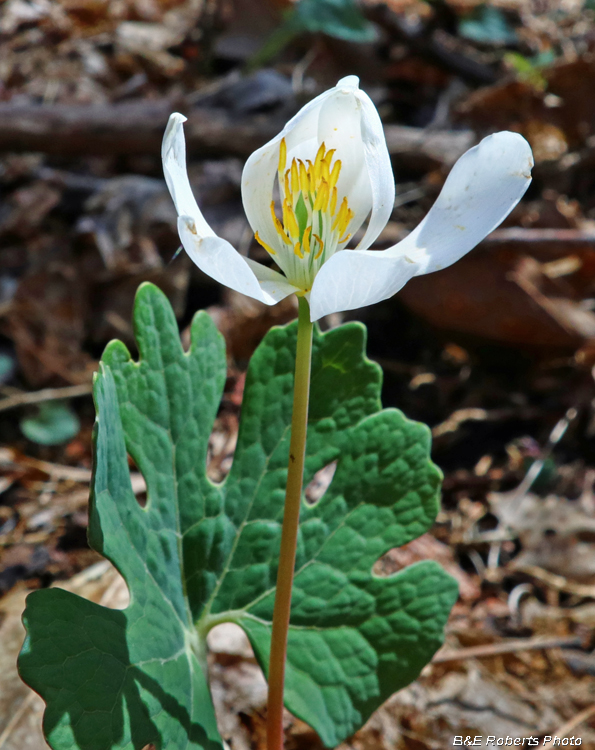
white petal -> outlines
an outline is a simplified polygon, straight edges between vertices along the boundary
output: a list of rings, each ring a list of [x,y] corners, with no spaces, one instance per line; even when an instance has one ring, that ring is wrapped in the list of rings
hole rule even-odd
[[[312,142],[316,154],[318,116],[321,105],[332,93],[335,89],[330,89],[317,97],[303,107],[286,125],[278,135],[251,155],[247,161],[243,170],[241,187],[243,204],[247,218],[253,231],[258,231],[261,238],[274,249],[278,246],[279,239],[271,217],[270,208],[275,178],[277,174],[280,142],[285,136],[288,155],[298,146],[308,141]]]
[[[484,138],[479,144],[465,153],[456,163],[450,173],[436,202],[419,226],[400,243],[384,252],[405,254],[420,265],[419,274],[431,273],[451,265],[472,249],[504,220],[522,197],[530,183],[533,160],[530,146],[520,134],[504,131]]]
[[[335,157],[341,161],[341,170],[337,184],[338,204],[346,196],[350,207],[355,214],[347,230],[350,234],[357,231],[370,212],[372,205],[372,191],[365,158],[365,145],[362,138],[362,103],[358,94],[367,95],[352,86],[337,86],[332,93],[322,104],[319,111],[317,140],[311,147],[307,157],[312,159],[318,149],[319,144],[324,143],[327,149],[336,149]]]
[[[419,265],[403,255],[391,255],[384,251],[343,250],[337,253],[322,266],[315,279],[310,296],[310,308],[312,322],[330,313],[355,309],[389,298],[402,288],[419,270]]]
[[[393,209],[395,198],[395,187],[393,171],[381,121],[377,109],[367,95],[363,91],[358,91],[357,95],[362,107],[361,122],[362,138],[364,146],[366,169],[370,183],[372,196],[372,209],[367,229],[357,248],[365,249],[369,247],[379,235],[386,225]]]
[[[193,217],[181,216],[178,219],[178,230],[184,248],[196,265],[211,278],[228,287],[269,305],[273,305],[296,291],[296,288],[292,285],[280,274],[240,255],[228,241],[213,235],[201,238]]]
[[[301,290],[291,284],[284,275],[258,262],[243,256],[239,256],[245,261],[253,272],[263,293],[269,297],[274,301],[266,304],[275,304],[291,294]]]
[[[177,210],[178,216],[191,216],[201,237],[215,236],[215,234],[204,218],[194,198],[187,174],[185,141],[183,130],[183,123],[188,119],[179,113],[173,113],[170,117],[167,125],[162,144],[162,157],[165,180]]]

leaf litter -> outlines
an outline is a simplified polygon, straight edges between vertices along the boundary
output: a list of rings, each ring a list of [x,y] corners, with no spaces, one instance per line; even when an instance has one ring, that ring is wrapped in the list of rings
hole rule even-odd
[[[247,359],[269,327],[295,315],[290,302],[268,310],[215,287],[181,256],[168,266],[178,242],[158,163],[159,126],[146,137],[137,130],[138,151],[112,156],[63,129],[62,141],[19,141],[2,122],[21,122],[1,107],[105,106],[110,118],[125,110],[109,108],[134,104],[148,123],[146,104],[164,118],[177,101],[187,102],[198,128],[193,181],[217,230],[257,258],[241,213],[237,162],[254,148],[254,121],[274,132],[299,97],[333,84],[340,75],[354,72],[376,85],[396,163],[399,194],[410,197],[396,206],[388,233],[400,238],[429,206],[447,172],[454,143],[505,127],[528,137],[537,156],[532,191],[499,232],[453,269],[414,281],[397,300],[366,313],[371,354],[385,369],[383,401],[434,427],[434,459],[445,471],[443,508],[431,533],[378,563],[387,573],[429,556],[453,570],[463,593],[450,619],[446,649],[466,649],[547,638],[574,639],[574,646],[514,651],[429,665],[415,684],[391,698],[343,748],[429,748],[450,746],[454,734],[552,734],[566,726],[587,745],[595,743],[592,645],[588,636],[595,626],[592,571],[594,390],[593,303],[593,68],[589,9],[570,3],[561,14],[555,2],[518,12],[515,4],[494,3],[496,25],[477,4],[447,4],[439,11],[419,0],[364,4],[366,15],[385,35],[362,56],[358,45],[322,36],[295,40],[252,85],[250,101],[232,114],[244,129],[226,150],[202,128],[204,108],[226,133],[240,67],[265,38],[248,20],[255,10],[247,0],[228,6],[200,2],[28,3],[11,0],[0,8],[0,146],[3,150],[0,173],[0,349],[13,371],[2,383],[2,398],[88,383],[105,343],[116,335],[132,345],[130,321],[134,292],[142,280],[155,281],[172,299],[184,335],[195,308],[207,308],[225,336],[229,354],[224,398],[210,442],[209,473],[221,481],[232,464]],[[23,437],[17,421],[35,414],[34,402],[1,412],[0,519],[1,626],[14,628],[3,642],[7,676],[22,640],[19,620],[26,591],[67,582],[89,599],[123,607],[125,590],[112,569],[99,567],[91,584],[81,572],[101,561],[86,543],[88,482],[90,462],[91,403],[84,395],[70,402],[81,422],[80,432],[63,447],[42,446]],[[229,631],[213,643],[210,666],[220,725],[232,747],[264,748],[264,682],[245,642]],[[39,729],[40,708],[15,678],[7,679],[0,719],[0,748],[43,747]],[[308,727],[287,714],[288,747],[316,747],[317,739]],[[547,452],[552,430],[571,408],[578,412],[564,436]],[[481,24],[482,41],[461,37],[466,18]],[[521,499],[516,493],[536,461],[544,465]],[[263,29],[274,28],[279,6],[271,2]],[[502,29],[522,61],[502,49]],[[538,55],[549,50],[553,61],[543,66]],[[423,150],[429,132],[437,146]]]

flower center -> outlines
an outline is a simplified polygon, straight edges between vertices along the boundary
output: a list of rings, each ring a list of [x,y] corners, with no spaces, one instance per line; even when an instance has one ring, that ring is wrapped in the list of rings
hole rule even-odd
[[[320,146],[313,162],[294,158],[288,168],[286,141],[282,138],[279,153],[278,178],[281,203],[282,220],[275,213],[275,202],[271,201],[271,213],[279,240],[275,249],[263,241],[256,231],[255,238],[272,256],[290,281],[305,292],[310,291],[315,276],[322,264],[331,257],[338,248],[349,241],[351,234],[346,233],[354,215],[345,196],[339,204],[337,186],[342,164],[340,160],[334,158],[335,149],[327,150],[324,141]]]

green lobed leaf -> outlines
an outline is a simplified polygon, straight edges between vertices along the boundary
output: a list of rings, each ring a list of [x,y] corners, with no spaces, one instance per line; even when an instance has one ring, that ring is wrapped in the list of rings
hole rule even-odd
[[[314,33],[318,32],[349,41],[363,43],[376,41],[377,35],[375,28],[365,17],[355,0],[300,0],[295,7],[295,16],[290,20],[297,28]]]
[[[459,33],[462,37],[481,44],[507,45],[518,42],[518,36],[507,20],[506,16],[498,8],[486,5],[481,5],[470,16],[461,20],[459,24]]]
[[[61,401],[51,401],[39,404],[36,415],[23,418],[18,425],[26,438],[41,445],[57,445],[67,442],[76,436],[80,429],[80,422],[77,416],[68,403]]]
[[[205,312],[194,317],[189,353],[182,351],[174,315],[163,293],[148,283],[140,287],[135,306],[135,329],[141,357],[137,364],[120,341],[109,344],[94,386],[98,413],[89,537],[91,545],[114,563],[128,582],[132,603],[122,612],[111,611],[64,591],[44,590],[29,595],[25,617],[28,634],[19,662],[22,678],[47,701],[43,727],[54,750],[121,748],[221,748],[204,672],[207,630],[221,622],[232,621],[243,627],[266,674],[289,445],[296,325],[271,330],[253,356],[247,376],[239,436],[232,469],[225,483],[215,486],[205,475],[209,438],[225,380],[226,366],[222,338]],[[380,410],[381,370],[364,357],[365,328],[354,322],[324,334],[315,331],[305,484],[320,470],[336,461],[336,472],[324,496],[314,506],[303,502],[289,643],[285,705],[315,728],[328,747],[353,733],[388,696],[414,679],[442,642],[444,625],[457,593],[456,583],[433,561],[418,563],[385,579],[372,574],[373,563],[390,548],[407,543],[427,530],[437,514],[440,471],[429,461],[429,430],[405,418],[398,410]],[[147,480],[148,505],[141,509],[130,488],[128,452]]]

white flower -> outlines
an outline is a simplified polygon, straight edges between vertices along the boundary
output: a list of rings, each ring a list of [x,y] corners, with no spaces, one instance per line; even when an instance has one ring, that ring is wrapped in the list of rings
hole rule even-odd
[[[387,223],[394,205],[395,189],[390,160],[378,112],[367,95],[358,88],[358,78],[350,75],[303,107],[279,135],[249,157],[242,176],[242,196],[247,217],[258,242],[268,251],[281,273],[240,255],[226,240],[217,237],[204,218],[192,194],[186,170],[182,114],[171,115],[163,141],[162,155],[166,181],[178,213],[178,229],[183,246],[202,271],[227,286],[272,306],[293,292],[309,298],[312,321],[333,312],[355,309],[387,298],[398,292],[411,277],[446,268],[467,253],[504,220],[520,199],[531,181],[532,151],[522,135],[504,131],[487,137],[463,155],[454,166],[435,204],[418,227],[399,243],[382,252],[368,250]],[[366,231],[355,249],[347,249],[350,239],[368,218]]]

